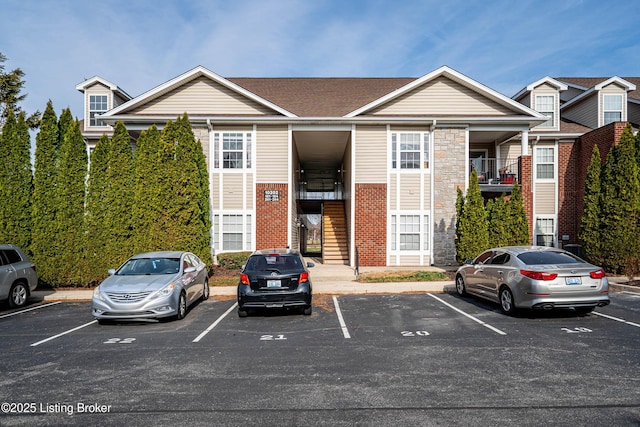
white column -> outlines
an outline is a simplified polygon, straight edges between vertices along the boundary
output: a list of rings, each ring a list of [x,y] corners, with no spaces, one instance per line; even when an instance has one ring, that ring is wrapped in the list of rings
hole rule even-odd
[[[521,136],[521,155],[523,156],[528,154],[528,130],[523,130]]]

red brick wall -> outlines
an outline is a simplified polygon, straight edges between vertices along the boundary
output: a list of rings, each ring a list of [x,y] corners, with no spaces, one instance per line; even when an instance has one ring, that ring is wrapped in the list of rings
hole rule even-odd
[[[576,194],[577,182],[582,171],[580,170],[578,146],[573,143],[565,143],[562,142],[558,144],[558,235],[559,244],[578,243],[577,236],[580,218],[576,215],[577,211],[578,199]],[[563,235],[569,235],[569,241],[562,241]]]
[[[256,249],[262,249],[286,247],[288,243],[288,184],[256,184]],[[279,190],[279,200],[266,202],[264,199],[264,190]]]
[[[576,230],[578,230],[583,210],[584,190],[587,170],[593,152],[594,146],[598,146],[602,161],[603,163],[612,146],[618,144],[621,135],[627,124],[626,122],[615,122],[594,130],[583,135],[579,138],[578,142],[576,174],[575,184],[576,204]]]
[[[532,174],[532,155],[524,155],[519,158],[519,172],[521,191],[523,199],[523,203],[529,226],[529,236],[532,236],[533,224],[533,211]]]
[[[355,189],[355,198],[354,202],[355,206],[355,244],[358,250],[360,266],[386,266],[386,252],[387,242],[386,238],[387,222],[387,191],[386,184],[356,184]]]

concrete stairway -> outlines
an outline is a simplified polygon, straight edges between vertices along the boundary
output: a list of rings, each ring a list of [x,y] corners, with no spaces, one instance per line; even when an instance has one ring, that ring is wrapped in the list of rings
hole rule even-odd
[[[343,201],[325,201],[323,211],[322,240],[323,244],[322,249],[322,262],[325,264],[349,264],[348,240],[345,209]]]

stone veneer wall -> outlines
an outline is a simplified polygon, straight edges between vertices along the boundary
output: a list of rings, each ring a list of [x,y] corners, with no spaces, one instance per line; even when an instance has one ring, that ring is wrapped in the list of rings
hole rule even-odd
[[[465,190],[465,181],[468,167],[465,163],[466,153],[466,129],[454,128],[436,128],[434,135],[434,143],[433,164],[431,171],[434,175],[434,210],[432,214],[434,242],[433,246],[434,260],[435,265],[456,265],[455,234],[456,208],[457,187]]]

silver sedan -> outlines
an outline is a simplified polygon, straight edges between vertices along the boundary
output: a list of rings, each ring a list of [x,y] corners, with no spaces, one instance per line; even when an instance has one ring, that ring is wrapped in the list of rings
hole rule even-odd
[[[598,306],[604,306],[610,303],[608,281],[602,268],[591,264],[564,250],[550,247],[533,246],[519,247],[494,248],[485,251],[473,260],[469,260],[457,270],[455,282],[457,293],[462,296],[467,293],[499,303],[503,313],[512,314],[519,308],[545,309],[564,308],[572,308],[581,313],[588,313]]]
[[[188,252],[171,252],[167,251],[138,254],[132,257],[116,270],[109,270],[110,276],[94,289],[92,301],[92,314],[100,322],[119,319],[170,318],[181,319],[186,315],[188,307],[199,299],[206,300],[209,296],[208,274],[206,266],[197,256]]]

